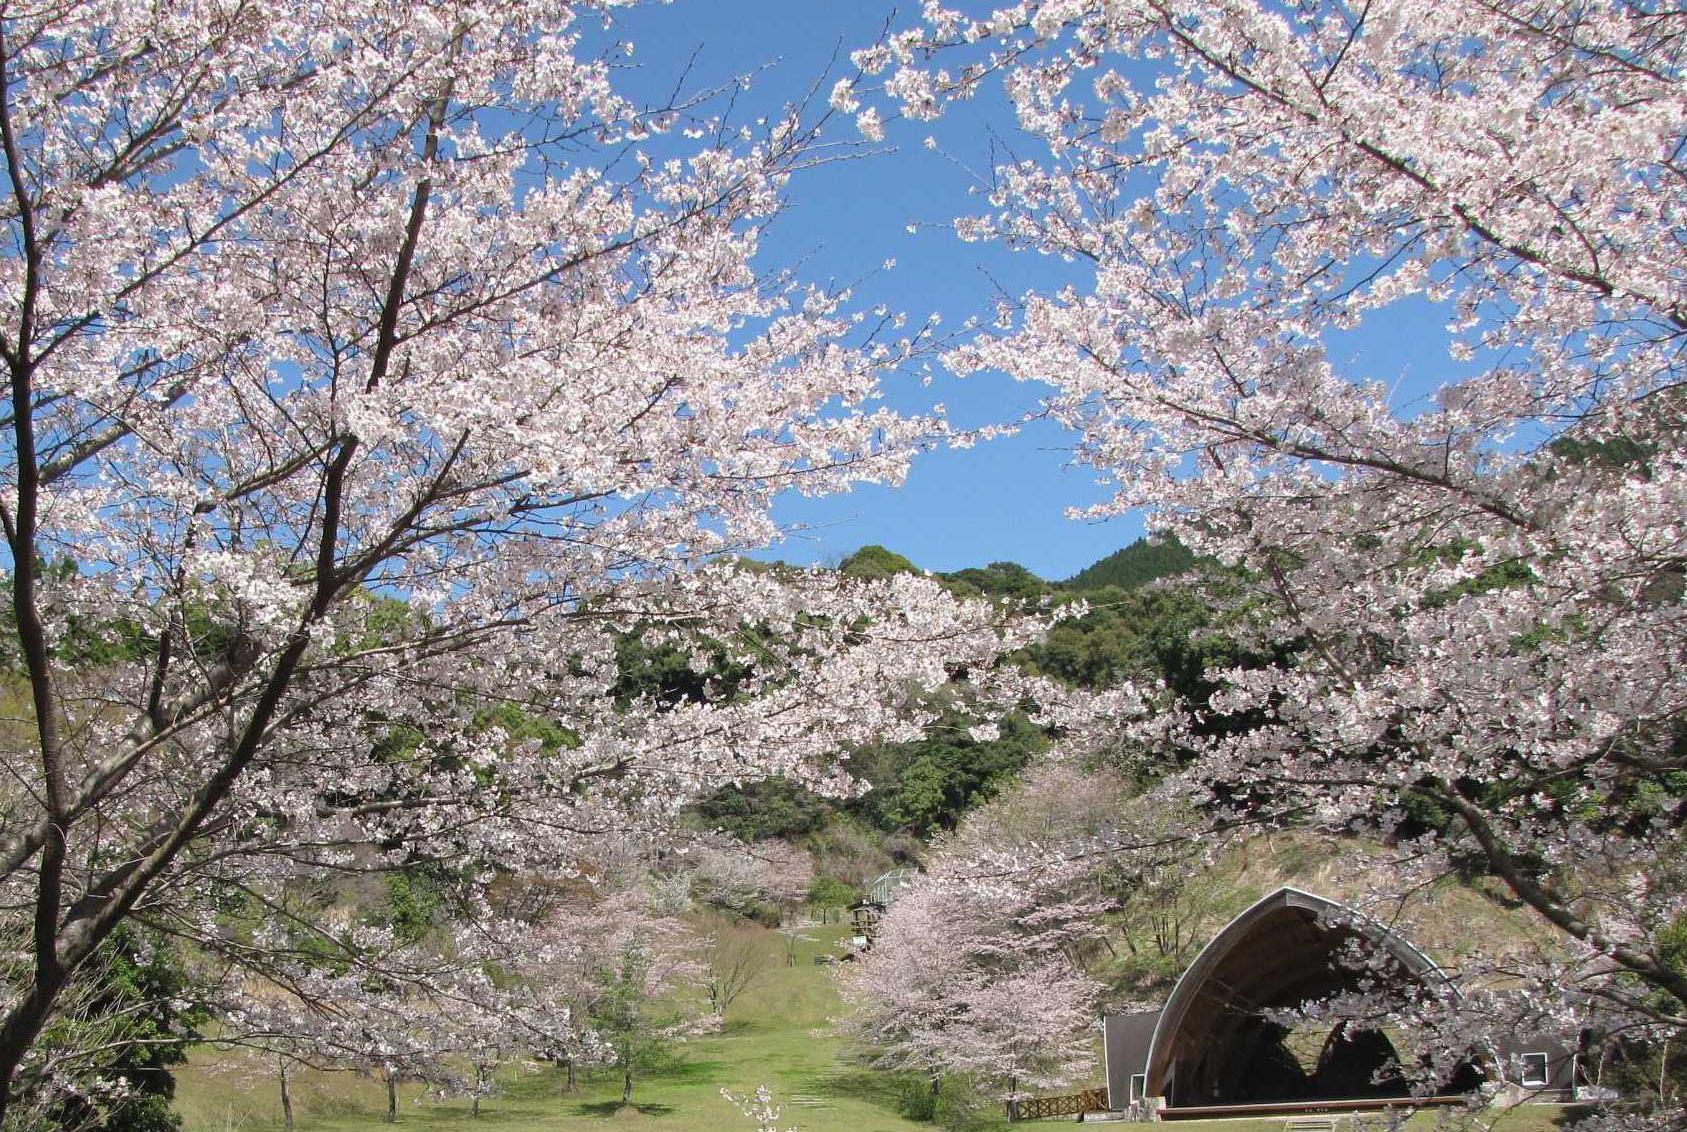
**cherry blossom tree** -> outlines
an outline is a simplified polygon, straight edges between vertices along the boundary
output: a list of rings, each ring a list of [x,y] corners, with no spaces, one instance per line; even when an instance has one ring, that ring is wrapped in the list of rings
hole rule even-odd
[[[985,881],[926,877],[899,896],[875,930],[872,946],[852,963],[839,966],[840,986],[849,1012],[840,1020],[843,1031],[865,1048],[879,1067],[914,1072],[928,1078],[935,1093],[949,1073],[969,1076],[1000,1089],[1004,1094],[1071,1083],[1093,1067],[1093,1025],[1097,1022],[1099,985],[1072,962],[1069,945],[1100,935],[1094,903],[1058,901],[1025,879],[1027,869],[1011,880]]]
[[[829,752],[879,735],[911,736],[921,714],[908,689],[942,682],[947,660],[982,672],[1004,645],[989,610],[966,608],[921,578],[864,582],[730,567],[722,556],[775,536],[767,508],[775,493],[893,480],[943,426],[878,407],[879,376],[925,345],[925,331],[894,340],[833,294],[757,268],[758,241],[793,174],[814,163],[825,106],[787,108],[740,126],[698,101],[649,107],[613,89],[609,0],[336,5],[182,3],[159,9],[95,0],[7,13],[1,32],[0,356],[9,377],[0,506],[9,563],[8,661],[29,693],[32,735],[0,796],[0,903],[10,961],[0,1023],[0,1115],[37,1069],[30,1053],[73,974],[124,919],[137,916],[204,951],[261,968],[245,917],[311,915],[284,897],[289,878],[439,862],[484,885],[501,870],[568,875],[583,844],[660,829],[696,791],[777,772],[825,789],[841,786]],[[722,653],[752,673],[734,694],[669,707],[614,699],[616,641],[635,630],[709,664]]]
[[[685,925],[651,912],[636,895],[620,892],[589,899],[545,900],[534,917],[520,920],[484,909],[476,916],[438,924],[422,938],[407,941],[384,928],[361,925],[345,929],[347,946],[328,958],[268,941],[270,959],[261,982],[254,973],[221,1010],[216,1041],[226,1046],[260,1050],[277,1058],[284,1116],[289,1114],[287,1067],[298,1062],[320,1070],[361,1072],[380,1079],[386,1091],[388,1120],[395,1118],[399,1085],[418,1082],[436,1097],[468,1097],[474,1117],[498,1088],[497,1071],[513,1063],[534,1066],[541,1061],[564,1063],[572,1076],[575,1066],[612,1064],[615,1055],[606,1036],[594,1029],[593,1012],[611,989],[627,952],[636,947],[664,958],[655,990],[672,985],[674,971],[687,970]]]
[[[379,1080],[385,1094],[385,1121],[397,1121],[399,1086],[421,1082],[442,1092],[464,1092],[469,1087],[459,1079],[458,1062],[475,1049],[458,1041],[467,1027],[497,1028],[504,1023],[499,1015],[480,1009],[480,1003],[446,989],[459,973],[425,948],[380,948],[374,940],[365,940],[367,960],[345,973],[318,967],[298,970],[282,985],[255,987],[233,1001],[223,1016],[225,1041],[265,1051],[275,1057],[284,1123],[292,1123],[289,1066],[297,1062],[321,1070],[358,1072]]]
[[[934,855],[926,871],[900,892],[876,927],[871,947],[837,971],[847,1008],[840,1026],[883,1067],[919,1072],[939,1091],[945,1074],[960,1074],[999,1089],[1004,1096],[1071,1083],[1092,1069],[1102,986],[1082,969],[1083,952],[1104,935],[1103,915],[1111,905],[1094,884],[1097,854],[1060,861],[1062,852],[1096,844],[1082,819],[1050,825],[1052,793],[1074,783],[1070,775],[1044,770],[1029,788],[1017,787],[972,815]]]
[[[1687,974],[1673,945],[1686,911],[1680,852],[1684,789],[1687,462],[1682,397],[1687,308],[1684,238],[1687,28],[1679,11],[1623,0],[1567,5],[1498,1],[1263,4],[1250,0],[1031,0],[981,17],[927,3],[924,23],[854,56],[864,74],[834,90],[833,105],[854,112],[875,80],[908,119],[933,119],[998,76],[1031,143],[989,175],[987,210],[958,222],[959,235],[1057,255],[1074,265],[1071,286],[1004,305],[1000,327],[952,355],[959,372],[991,367],[1054,387],[1044,411],[1080,434],[1078,453],[1118,488],[1095,516],[1145,509],[1151,525],[1243,573],[1259,642],[1292,647],[1297,663],[1209,673],[1222,689],[1206,710],[1259,713],[1264,724],[1233,735],[1183,737],[1189,763],[1175,790],[1218,822],[1277,818],[1388,836],[1403,848],[1395,896],[1450,867],[1489,875],[1560,935],[1561,953],[1525,980],[1562,1007],[1562,1023],[1650,1028],[1677,1041],[1687,1021]],[[1393,384],[1402,363],[1355,353],[1354,336],[1393,319],[1424,330],[1405,390]],[[861,111],[868,137],[885,130],[884,106]]]
[[[704,843],[688,852],[690,885],[694,896],[708,903],[737,912],[750,912],[757,904],[769,904],[784,910],[798,903],[806,896],[814,876],[813,864],[807,851],[787,842],[770,840],[752,844]]]

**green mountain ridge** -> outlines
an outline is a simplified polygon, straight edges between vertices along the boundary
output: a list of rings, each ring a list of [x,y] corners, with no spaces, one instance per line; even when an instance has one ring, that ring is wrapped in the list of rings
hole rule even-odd
[[[1173,537],[1153,541],[1143,537],[1093,563],[1062,582],[1046,580],[1014,561],[996,561],[983,566],[938,573],[937,577],[968,590],[998,596],[1033,597],[1052,592],[1082,592],[1110,587],[1130,591],[1158,580],[1184,573],[1196,563],[1195,554]],[[920,568],[908,558],[881,545],[869,544],[854,551],[839,563],[838,571],[849,576],[874,579],[901,572],[920,572]]]
[[[1196,563],[1195,554],[1173,537],[1152,541],[1142,537],[1085,568],[1059,584],[1064,589],[1082,591],[1112,586],[1128,590],[1139,588],[1154,581],[1186,572]]]

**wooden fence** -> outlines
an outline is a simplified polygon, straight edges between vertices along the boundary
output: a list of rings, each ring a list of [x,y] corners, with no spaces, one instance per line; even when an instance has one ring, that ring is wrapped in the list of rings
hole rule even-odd
[[[1080,1093],[1058,1096],[1029,1098],[1007,1102],[1007,1116],[1010,1121],[1042,1119],[1063,1116],[1080,1116],[1091,1111],[1103,1111],[1107,1109],[1107,1094],[1105,1089],[1092,1089]]]

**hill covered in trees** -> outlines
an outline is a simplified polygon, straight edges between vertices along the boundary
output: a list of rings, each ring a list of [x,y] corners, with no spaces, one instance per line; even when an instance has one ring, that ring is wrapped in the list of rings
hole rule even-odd
[[[1069,590],[1092,590],[1111,586],[1129,590],[1159,579],[1187,572],[1195,563],[1195,555],[1179,541],[1170,537],[1158,540],[1139,539],[1116,552],[1090,565],[1062,583],[1062,587]]]
[[[1061,581],[1045,580],[1018,563],[1007,561],[992,562],[982,567],[970,567],[934,575],[962,592],[1014,597],[1031,597],[1046,594],[1087,592],[1109,588],[1131,591],[1156,581],[1189,572],[1197,562],[1194,553],[1174,538],[1154,539],[1140,538]],[[841,560],[838,571],[850,576],[875,580],[899,572],[921,573],[921,567],[903,555],[881,545],[868,544]]]

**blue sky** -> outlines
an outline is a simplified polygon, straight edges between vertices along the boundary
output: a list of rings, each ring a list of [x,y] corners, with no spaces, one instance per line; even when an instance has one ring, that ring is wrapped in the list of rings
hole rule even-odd
[[[789,210],[777,220],[765,244],[769,266],[800,262],[803,276],[821,282],[855,283],[863,300],[906,312],[912,322],[934,311],[952,328],[971,315],[989,315],[999,289],[1015,295],[1082,277],[1077,268],[1044,257],[961,243],[944,225],[967,208],[971,179],[962,162],[984,163],[990,128],[1008,129],[1005,103],[987,97],[938,123],[889,122],[883,152],[814,169],[793,183]],[[949,570],[1001,560],[1016,560],[1046,578],[1064,578],[1140,536],[1142,525],[1132,516],[1099,523],[1069,520],[1065,510],[1106,498],[1089,470],[1071,464],[1070,437],[1049,425],[967,450],[935,452],[919,459],[905,486],[820,499],[792,496],[779,504],[777,518],[800,529],[766,556],[799,562],[832,562],[865,543],[883,543],[928,569]],[[918,13],[874,0],[679,0],[618,13],[615,32],[636,44],[620,89],[664,96],[695,53],[691,85],[705,86],[755,72],[736,114],[741,120],[772,113],[823,78],[822,95],[847,67],[847,51],[871,42],[888,19],[901,27]],[[1034,407],[1043,390],[993,374],[957,380],[938,373],[928,388],[910,380],[891,388],[891,404],[914,411],[940,400],[961,426],[1010,419]],[[1340,345],[1376,379],[1409,384],[1414,350],[1419,357],[1442,318],[1425,306],[1353,335]],[[838,122],[838,140],[857,141],[847,121]],[[943,151],[928,151],[921,142],[935,132]]]

